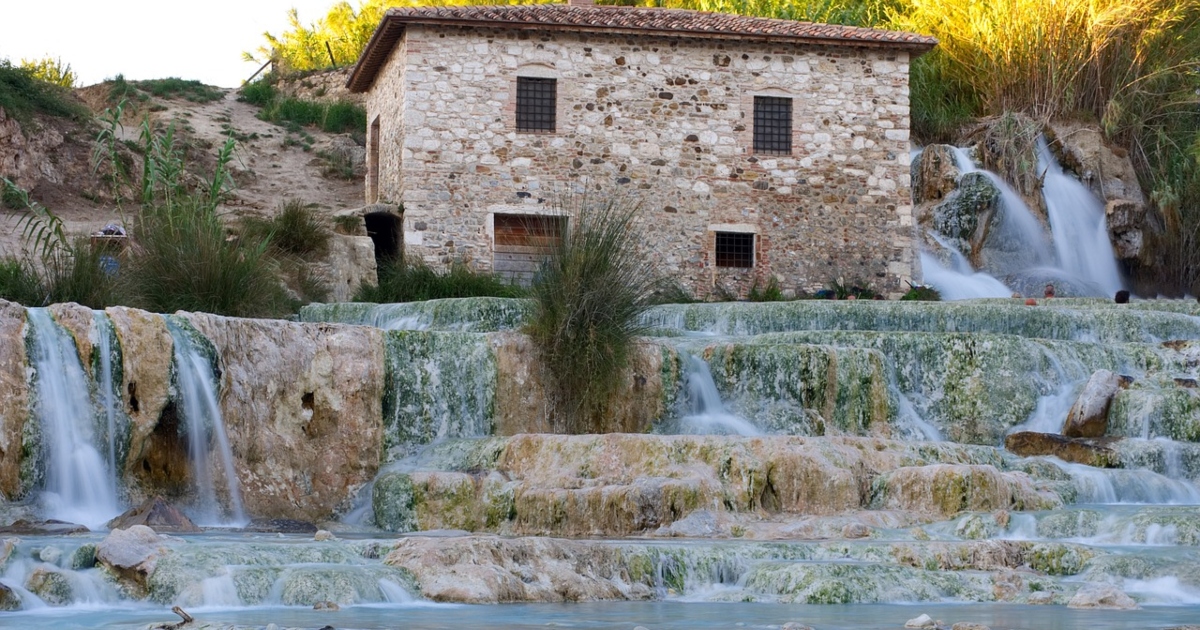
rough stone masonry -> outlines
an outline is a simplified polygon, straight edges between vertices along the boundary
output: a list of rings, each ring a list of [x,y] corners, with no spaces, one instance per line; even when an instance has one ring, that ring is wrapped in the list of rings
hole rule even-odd
[[[909,170],[909,61],[935,43],[915,35],[821,25],[833,35],[790,39],[735,34],[725,37],[685,30],[640,32],[630,27],[588,27],[597,23],[635,24],[653,11],[700,20],[723,18],[775,27],[778,21],[659,9],[541,5],[537,7],[489,7],[488,20],[469,14],[472,9],[393,9],[384,20],[350,78],[351,91],[367,92],[369,135],[367,201],[402,205],[405,253],[440,267],[460,260],[479,270],[493,270],[495,215],[563,215],[582,192],[593,199],[610,195],[641,206],[638,217],[648,260],[700,298],[718,293],[744,296],[755,283],[762,289],[773,279],[785,291],[815,291],[835,280],[862,283],[895,297],[918,272]],[[755,96],[786,97],[792,102],[791,152],[770,155],[754,150]],[[517,77],[556,79],[555,131],[525,132],[516,128]],[[753,234],[752,267],[718,266],[717,233]],[[509,25],[507,9],[526,11]],[[584,24],[569,30],[556,22]]]

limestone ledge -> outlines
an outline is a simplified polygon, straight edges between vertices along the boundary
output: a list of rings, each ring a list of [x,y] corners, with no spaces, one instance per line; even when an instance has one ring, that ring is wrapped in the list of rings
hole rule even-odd
[[[914,512],[934,521],[966,510],[1051,509],[1064,504],[1051,483],[1043,483],[1023,472],[1005,471],[1000,449],[956,444],[899,442],[875,438],[837,437],[811,438],[778,436],[759,438],[709,436],[612,434],[579,436],[528,435],[444,444],[431,450],[413,472],[391,472],[381,475],[374,488],[373,507],[376,525],[394,531],[441,529],[563,536],[618,536],[647,532],[672,523],[698,511],[760,515],[833,515],[869,508]]]

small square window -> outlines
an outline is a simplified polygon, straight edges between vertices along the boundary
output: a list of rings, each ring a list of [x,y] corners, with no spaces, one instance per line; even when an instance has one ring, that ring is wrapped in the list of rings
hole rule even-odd
[[[756,153],[783,154],[790,154],[792,150],[792,99],[784,97],[754,96],[754,119],[753,148]]]
[[[524,77],[517,77],[516,125],[517,131],[556,131],[556,79]]]
[[[716,232],[716,267],[749,268],[754,267],[754,245],[755,237],[754,233],[730,232]]]

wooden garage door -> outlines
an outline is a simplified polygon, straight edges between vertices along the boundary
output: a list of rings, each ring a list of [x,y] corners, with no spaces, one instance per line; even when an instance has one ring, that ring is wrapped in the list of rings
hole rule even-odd
[[[566,216],[495,214],[494,219],[494,269],[497,274],[510,279],[516,283],[528,286],[542,261],[561,241],[566,225]]]

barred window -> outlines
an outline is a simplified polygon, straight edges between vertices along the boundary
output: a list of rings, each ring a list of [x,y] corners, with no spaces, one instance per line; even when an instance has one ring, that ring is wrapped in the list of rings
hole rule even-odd
[[[792,99],[784,97],[754,96],[754,123],[753,146],[755,153],[790,154],[792,150]]]
[[[716,267],[750,268],[754,266],[754,245],[755,237],[754,233],[730,232],[716,232]]]
[[[556,79],[525,77],[517,77],[516,117],[516,127],[518,131],[554,131],[556,127]]]

